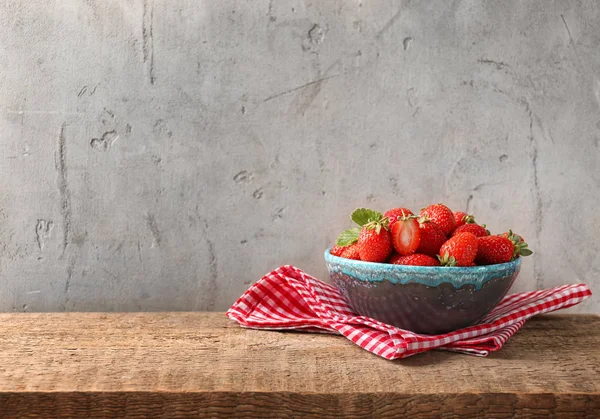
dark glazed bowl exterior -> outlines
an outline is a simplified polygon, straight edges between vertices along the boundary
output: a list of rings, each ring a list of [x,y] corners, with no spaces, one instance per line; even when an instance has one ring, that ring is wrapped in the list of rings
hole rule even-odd
[[[370,317],[403,329],[423,334],[441,334],[476,324],[496,306],[507,293],[519,273],[521,262],[521,257],[508,263],[484,266],[468,267],[429,267],[398,265],[357,261],[331,255],[328,249],[325,253],[325,259],[331,279],[350,305],[358,314]]]

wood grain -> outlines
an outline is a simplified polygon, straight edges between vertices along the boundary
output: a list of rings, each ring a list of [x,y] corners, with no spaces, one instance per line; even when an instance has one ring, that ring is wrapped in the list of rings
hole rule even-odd
[[[246,330],[226,319],[223,313],[51,313],[0,314],[0,417],[216,417],[399,417],[513,417],[600,417],[600,317],[581,315],[564,316],[552,315],[534,318],[499,351],[486,358],[443,352],[432,352],[393,362],[376,357],[338,336]]]

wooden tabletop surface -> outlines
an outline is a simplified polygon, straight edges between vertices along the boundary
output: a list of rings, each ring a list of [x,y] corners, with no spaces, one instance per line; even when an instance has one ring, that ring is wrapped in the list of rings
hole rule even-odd
[[[340,336],[247,330],[228,320],[223,313],[23,313],[0,315],[0,417],[123,417],[132,418],[159,417],[370,417],[376,415],[380,417],[503,417],[600,417],[600,317],[589,315],[547,315],[533,318],[499,351],[485,358],[439,351],[433,351],[402,360],[388,361],[366,352]]]

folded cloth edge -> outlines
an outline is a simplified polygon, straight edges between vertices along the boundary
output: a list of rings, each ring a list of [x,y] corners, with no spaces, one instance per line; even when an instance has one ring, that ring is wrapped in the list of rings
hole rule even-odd
[[[483,356],[500,349],[508,339],[522,327],[526,320],[536,315],[570,307],[579,303],[593,294],[586,284],[571,284],[547,289],[507,295],[496,308],[502,310],[495,316],[493,311],[485,319],[490,323],[482,323],[441,335],[421,335],[385,324],[373,319],[353,313],[353,316],[337,316],[322,300],[323,296],[314,291],[316,285],[322,293],[339,292],[334,287],[307,274],[298,268],[290,265],[284,265],[266,275],[241,295],[226,313],[227,317],[245,328],[273,330],[292,330],[343,335],[350,340],[367,350],[387,359],[403,358],[432,349],[437,349]],[[313,318],[288,319],[272,312],[260,314],[265,319],[259,323],[248,320],[254,310],[269,291],[268,286],[259,292],[265,281],[270,285],[275,284],[282,286],[282,281],[292,286],[310,308]],[[356,331],[356,326],[388,334],[387,340],[376,336],[374,332]],[[339,302],[339,296],[334,296],[334,300]],[[325,296],[326,301],[330,299],[331,296]],[[517,303],[528,302],[524,306]],[[372,350],[375,345],[380,350]],[[314,305],[320,303],[320,307]]]

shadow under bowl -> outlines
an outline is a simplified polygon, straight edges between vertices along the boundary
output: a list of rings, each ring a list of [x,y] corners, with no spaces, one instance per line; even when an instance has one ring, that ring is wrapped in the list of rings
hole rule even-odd
[[[471,267],[433,267],[398,265],[351,260],[331,255],[328,248],[325,252],[325,260],[331,279],[355,312],[415,333],[428,334],[442,334],[473,325],[485,317],[505,296],[519,273],[522,258],[503,264]]]

